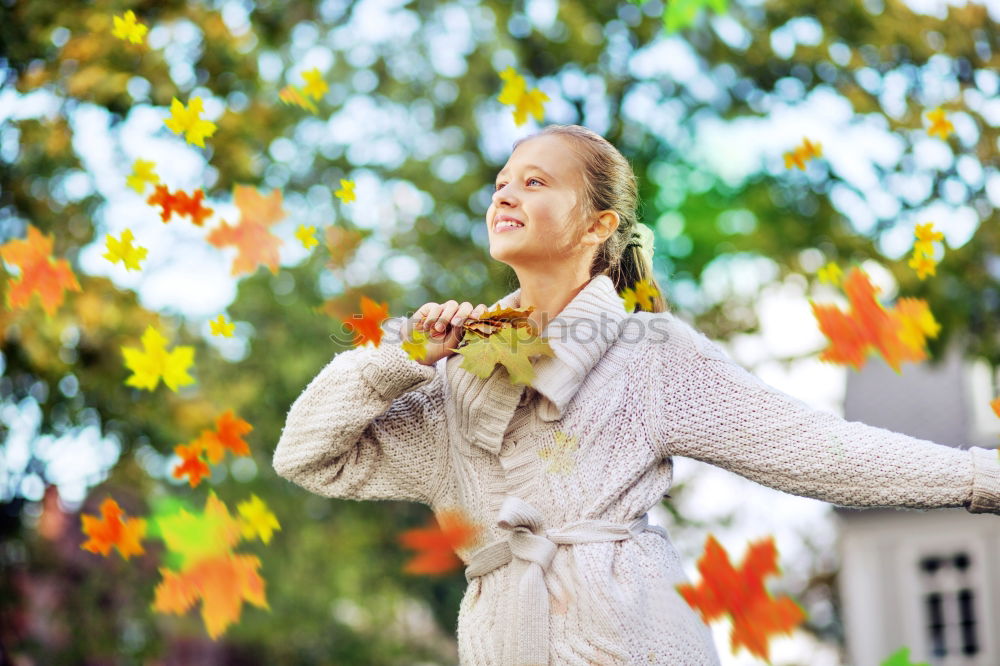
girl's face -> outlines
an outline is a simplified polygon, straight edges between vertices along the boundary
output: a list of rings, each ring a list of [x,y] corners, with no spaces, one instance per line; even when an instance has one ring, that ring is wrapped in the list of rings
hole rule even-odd
[[[486,214],[491,257],[514,267],[528,267],[565,257],[579,248],[571,218],[574,208],[583,197],[583,184],[578,159],[561,136],[542,135],[523,142],[518,146],[497,176],[491,204]],[[498,230],[496,226],[505,215],[523,224],[522,228]]]

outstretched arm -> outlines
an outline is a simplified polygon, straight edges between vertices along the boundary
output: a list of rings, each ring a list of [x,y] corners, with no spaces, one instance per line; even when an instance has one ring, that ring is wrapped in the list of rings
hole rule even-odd
[[[435,368],[413,361],[397,342],[383,342],[377,347],[360,347],[338,353],[313,379],[291,406],[273,457],[273,467],[279,475],[310,491],[324,496],[361,500],[380,499],[407,500],[430,504],[445,474],[447,439],[441,381]]]
[[[727,356],[722,348],[682,320],[672,315],[669,342],[651,344],[650,353],[654,358],[658,439],[664,456],[679,455],[710,463],[775,489],[844,506],[859,507],[902,507],[920,509],[964,507],[973,513],[1000,513],[1000,461],[996,451],[982,448],[959,449],[853,421],[811,407],[760,380]]]

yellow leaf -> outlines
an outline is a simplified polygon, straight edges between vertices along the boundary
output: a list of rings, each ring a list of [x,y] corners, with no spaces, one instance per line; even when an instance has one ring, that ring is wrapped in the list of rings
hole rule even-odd
[[[215,123],[199,118],[203,107],[202,98],[196,96],[190,99],[187,109],[176,97],[172,99],[171,116],[164,121],[166,126],[173,132],[178,135],[183,133],[187,142],[204,148],[204,138],[212,136],[217,128]]]
[[[155,389],[160,379],[172,390],[176,391],[178,387],[194,383],[194,379],[186,371],[193,362],[194,346],[179,346],[168,353],[165,348],[166,339],[149,324],[142,337],[142,349],[130,347],[122,347],[126,367],[135,373],[124,382],[127,385],[151,391]]]
[[[515,385],[528,385],[534,377],[534,369],[529,358],[542,355],[551,356],[555,355],[547,341],[539,337],[529,329],[518,327],[505,327],[485,338],[479,338],[462,347],[451,350],[465,357],[460,367],[484,379],[489,377],[498,363],[507,369],[511,383]]]
[[[235,323],[227,323],[223,314],[219,314],[216,320],[210,321],[211,335],[221,335],[225,337],[232,337],[235,326]]]
[[[340,199],[345,203],[349,203],[355,201],[356,197],[354,191],[355,184],[351,180],[340,179],[341,188],[334,193],[336,197]]]
[[[237,506],[241,519],[241,528],[243,536],[247,538],[252,538],[259,535],[262,541],[266,544],[270,541],[273,531],[281,529],[276,517],[259,497],[252,495],[250,500],[241,503]]]
[[[113,16],[113,22],[114,26],[112,32],[113,36],[130,42],[136,44],[143,43],[145,35],[148,29],[147,26],[137,22],[136,16],[132,10],[127,10],[123,17]]]
[[[319,243],[314,234],[316,230],[315,226],[311,226],[299,225],[295,234],[297,238],[301,241],[303,245],[306,249],[310,249]]]
[[[133,171],[131,175],[127,177],[127,185],[141,195],[146,187],[147,183],[154,184],[159,183],[159,178],[157,174],[152,171],[155,166],[155,162],[140,159],[136,159],[133,165]]]
[[[841,279],[842,271],[836,263],[832,261],[818,271],[818,277],[821,282],[828,283],[835,285],[839,284]]]
[[[430,339],[426,332],[415,328],[412,334],[412,339],[404,339],[401,345],[402,349],[407,352],[411,359],[418,361],[423,360],[427,355],[426,341]]]
[[[322,76],[317,67],[313,69],[303,72],[302,76],[306,83],[301,89],[305,94],[318,100],[328,91],[328,84],[323,80]]]
[[[106,235],[106,244],[108,252],[101,256],[107,259],[113,263],[120,261],[125,265],[126,270],[140,270],[139,262],[145,258],[147,253],[147,248],[133,246],[132,241],[134,240],[132,232],[126,228],[121,234],[120,240],[116,240],[111,234]]]
[[[509,104],[515,107],[513,111],[515,124],[519,126],[525,122],[528,114],[532,114],[539,123],[543,118],[543,111],[542,102],[550,100],[546,94],[537,89],[528,91],[524,79],[509,65],[500,75],[505,81],[505,85],[498,97],[499,101],[504,104]]]

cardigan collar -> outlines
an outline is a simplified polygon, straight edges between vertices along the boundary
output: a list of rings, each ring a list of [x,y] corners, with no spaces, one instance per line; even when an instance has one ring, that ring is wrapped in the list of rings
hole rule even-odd
[[[549,321],[542,334],[554,352],[554,356],[539,356],[531,361],[536,374],[529,385],[541,395],[538,408],[539,417],[545,421],[554,421],[560,418],[590,371],[618,338],[629,314],[610,277],[600,274],[591,279],[555,318]],[[445,358],[445,373],[459,430],[468,442],[495,455],[499,453],[505,432],[525,388],[511,384],[506,368],[498,364],[488,378],[483,379],[461,368],[464,356],[455,354]],[[520,287],[492,305],[491,310],[498,305],[504,308],[520,307]]]

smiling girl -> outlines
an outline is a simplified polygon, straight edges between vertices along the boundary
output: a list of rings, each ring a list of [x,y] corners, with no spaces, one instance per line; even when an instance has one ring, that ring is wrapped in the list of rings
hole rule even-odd
[[[584,127],[552,125],[518,142],[496,180],[492,204],[486,214],[491,257],[514,268],[520,287],[490,307],[535,308],[529,317],[555,353],[533,360],[534,378],[528,386],[515,385],[501,364],[485,380],[461,368],[463,359],[452,351],[461,339],[462,323],[488,309],[468,302],[426,303],[405,324],[435,331],[427,358],[417,363],[395,341],[340,352],[321,370],[292,405],[273,458],[279,475],[325,497],[409,500],[425,503],[437,513],[457,508],[483,528],[480,540],[457,549],[469,583],[460,605],[457,640],[461,665],[519,666],[543,664],[719,665],[710,629],[675,589],[688,580],[667,530],[649,524],[647,512],[671,490],[673,455],[710,463],[772,488],[845,506],[915,508],[964,507],[974,513],[1000,513],[1000,471],[995,450],[951,448],[815,410],[753,376],[656,298],[650,311],[627,312],[620,292],[645,278],[652,281],[652,235],[637,219],[637,187],[629,162],[606,140]],[[832,436],[843,444],[834,453],[828,443]]]

